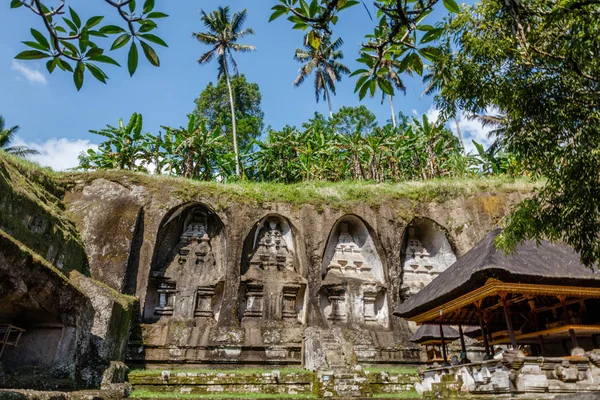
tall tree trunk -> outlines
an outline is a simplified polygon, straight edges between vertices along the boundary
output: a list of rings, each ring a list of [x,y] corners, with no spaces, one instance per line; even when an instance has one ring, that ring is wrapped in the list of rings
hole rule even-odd
[[[187,178],[192,178],[193,174],[194,165],[193,160],[193,154],[189,149],[187,155],[186,153],[185,164],[185,168],[184,177]]]
[[[393,127],[396,128],[397,126],[395,112],[393,104],[393,97],[392,95],[388,95],[389,97],[390,108],[392,121]]]
[[[454,118],[458,136],[459,137],[460,143],[463,149],[463,152],[466,156],[466,150],[463,138],[462,133],[458,119],[458,117],[456,117]]]
[[[235,160],[236,174],[239,178],[240,174],[240,169],[238,148],[237,139],[237,133],[235,111],[233,95],[228,68],[226,61],[225,62],[225,69],[224,67],[228,87],[230,104],[231,110],[231,114],[233,137],[234,150],[235,156]]]
[[[332,105],[330,97],[329,90],[326,88],[328,87],[324,85],[325,94],[328,102],[329,111],[329,115],[331,119],[333,116]]]

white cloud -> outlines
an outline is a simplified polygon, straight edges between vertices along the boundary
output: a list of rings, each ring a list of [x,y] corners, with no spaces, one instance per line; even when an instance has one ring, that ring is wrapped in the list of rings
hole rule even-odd
[[[24,64],[14,59],[11,66],[12,70],[19,72],[25,79],[32,83],[36,83],[46,85],[47,81],[44,75],[39,71],[35,69],[30,68]]]
[[[470,119],[465,113],[461,111],[458,116],[458,120],[464,142],[465,150],[469,153],[476,154],[477,152],[473,143],[473,139],[480,144],[486,149],[492,144],[494,140],[487,137],[492,128],[483,126],[477,119],[472,118]],[[436,122],[440,115],[440,111],[433,107],[432,107],[426,112],[429,122]],[[449,120],[448,125],[449,129],[456,135],[458,135],[458,131],[454,120]],[[495,114],[498,112],[492,112],[495,110],[488,110],[487,114]]]
[[[97,149],[98,145],[92,143],[88,140],[78,139],[71,140],[66,138],[53,138],[41,143],[27,143],[17,136],[11,145],[16,146],[26,146],[32,149],[39,151],[40,155],[30,156],[29,159],[38,163],[43,166],[48,166],[57,171],[63,171],[78,166],[78,157],[81,152],[85,152],[89,149]]]

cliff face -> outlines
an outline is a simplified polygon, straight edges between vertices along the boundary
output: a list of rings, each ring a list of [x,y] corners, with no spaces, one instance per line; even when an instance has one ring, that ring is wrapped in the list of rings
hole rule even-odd
[[[341,184],[280,186],[276,185],[223,185],[115,172],[71,175],[62,178],[68,189],[64,201],[83,238],[90,263],[90,275],[117,290],[138,297],[145,336],[138,343],[149,353],[139,357],[155,358],[154,362],[205,361],[215,357],[211,349],[218,344],[241,347],[272,344],[292,348],[295,325],[270,315],[269,302],[278,301],[267,298],[267,278],[246,276],[251,257],[258,251],[260,236],[270,230],[264,227],[274,218],[282,223],[273,223],[272,232],[287,238],[287,247],[292,248],[299,278],[283,278],[300,285],[305,294],[293,293],[302,326],[323,329],[341,327],[343,336],[352,329],[387,332],[385,336],[364,345],[378,352],[405,344],[409,329],[404,321],[392,316],[391,309],[407,295],[420,288],[406,278],[405,267],[414,264],[415,274],[430,274],[430,279],[456,257],[460,257],[497,224],[510,208],[528,195],[532,186],[526,182],[488,181],[445,181],[398,185]],[[380,272],[375,309],[384,313],[377,316],[377,326],[351,316],[350,308],[363,310],[364,285],[348,284],[344,290],[347,312],[334,323],[331,310],[337,306],[324,279],[336,257],[333,250],[339,240],[342,222],[349,226],[350,234],[369,264],[378,265]],[[206,229],[218,263],[225,277],[221,288],[199,288],[198,293],[183,294],[182,283],[169,276],[169,263],[189,259],[181,255],[185,232],[195,226],[190,219],[193,212],[205,215],[201,229]],[[209,312],[210,318],[194,319],[200,314],[195,296],[207,296],[216,313]],[[166,348],[175,344],[184,350],[177,356],[151,353],[151,349]],[[178,304],[190,304],[182,317],[168,304],[171,291]],[[288,355],[278,354],[275,359],[297,360],[290,349]],[[268,339],[274,323],[279,340]],[[223,339],[223,331],[237,337],[231,340]],[[259,309],[249,311],[256,300],[261,302]],[[354,336],[355,357],[361,358]],[[259,280],[258,290],[247,282]],[[418,271],[415,257],[425,269]],[[231,351],[241,360],[237,347]],[[348,293],[353,290],[361,294],[353,297]],[[258,329],[258,337],[253,337],[253,329]],[[249,356],[246,363],[258,360]]]
[[[98,385],[104,369],[111,359],[122,359],[129,334],[129,326],[136,299],[124,295],[89,277],[88,261],[84,245],[76,226],[66,213],[63,199],[65,194],[64,187],[57,181],[57,175],[27,162],[0,153],[0,323],[4,331],[8,325],[14,326],[10,338],[14,340],[21,331],[18,346],[6,346],[0,365],[0,371],[5,370],[9,376],[6,380],[0,379],[0,386],[54,389]],[[34,376],[28,377],[27,370]]]
[[[405,340],[411,332],[405,321],[391,315],[395,306],[424,285],[490,231],[511,208],[529,194],[533,185],[523,181],[489,180],[439,181],[390,185],[360,183],[279,185],[198,183],[187,180],[119,172],[55,174],[0,154],[0,227],[7,243],[17,243],[21,253],[0,246],[0,269],[14,284],[0,293],[4,303],[14,306],[0,308],[0,320],[28,329],[24,339],[41,350],[49,337],[55,345],[43,359],[26,359],[32,366],[49,364],[64,348],[87,353],[97,370],[72,359],[67,374],[93,386],[107,361],[125,359],[127,339],[130,363],[305,363],[315,368],[364,362],[402,362],[418,360],[419,350]],[[72,313],[66,304],[56,309],[50,324],[40,311],[56,292],[62,300],[77,294],[80,307]],[[23,296],[21,282],[27,282],[33,303]],[[42,273],[49,285],[35,285]],[[25,259],[39,256],[40,262],[33,263]],[[314,349],[303,358],[301,349]],[[130,335],[129,326],[133,319],[135,327]]]

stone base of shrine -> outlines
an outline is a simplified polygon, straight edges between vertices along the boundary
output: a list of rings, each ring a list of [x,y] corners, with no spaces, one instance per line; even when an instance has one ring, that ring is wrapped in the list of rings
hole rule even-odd
[[[431,368],[420,372],[421,381],[415,384],[415,390],[425,398],[445,398],[476,395],[500,395],[519,396],[534,395],[538,398],[555,398],[559,395],[577,393],[593,393],[600,398],[600,349],[584,353],[582,356],[560,357],[527,357],[518,351],[505,351],[501,358],[462,365],[455,365],[447,367]]]

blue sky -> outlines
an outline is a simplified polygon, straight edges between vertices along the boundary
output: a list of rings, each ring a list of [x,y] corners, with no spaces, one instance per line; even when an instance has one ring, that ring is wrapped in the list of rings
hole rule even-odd
[[[80,151],[100,141],[100,137],[89,133],[89,129],[100,129],[107,124],[115,125],[119,118],[128,118],[134,111],[143,114],[145,131],[157,133],[161,125],[178,126],[185,124],[186,114],[194,109],[193,101],[208,83],[216,80],[217,68],[216,63],[201,67],[196,61],[207,48],[191,37],[191,32],[204,30],[200,20],[200,9],[210,11],[221,5],[229,5],[233,11],[248,8],[247,26],[253,28],[257,34],[246,38],[245,43],[257,46],[257,52],[236,55],[240,72],[245,73],[249,81],[258,83],[263,96],[262,107],[265,113],[265,125],[279,128],[286,124],[299,125],[318,111],[327,114],[326,102],[316,103],[311,79],[298,89],[292,86],[300,64],[293,59],[294,49],[301,46],[303,33],[291,30],[291,24],[281,18],[269,24],[270,8],[277,0],[232,0],[228,1],[190,0],[156,1],[156,10],[166,12],[171,17],[161,20],[157,34],[169,44],[169,48],[155,47],[161,59],[161,68],[156,68],[143,60],[133,78],[129,77],[126,68],[107,66],[105,70],[110,78],[106,86],[87,74],[84,86],[80,92],[76,92],[71,75],[58,70],[51,75],[46,72],[43,61],[16,61],[12,58],[26,47],[20,41],[30,40],[30,26],[42,31],[40,18],[24,8],[10,10],[8,1],[3,2],[0,21],[0,114],[6,118],[7,125],[20,125],[18,144],[26,144],[43,151],[36,161],[59,170],[71,167]],[[334,34],[344,39],[344,62],[353,70],[358,66],[355,60],[364,35],[372,30],[373,23],[362,6],[357,6],[344,12]],[[407,94],[395,97],[395,109],[407,114],[431,112],[431,97],[420,97],[423,89],[420,79],[406,77]],[[94,15],[106,15],[104,23],[121,24],[113,9],[100,0],[70,0],[72,5],[84,20]],[[334,109],[362,104],[354,93],[354,78],[345,77],[338,85],[337,95],[333,100]],[[383,122],[390,118],[388,103],[380,104],[380,96],[362,101]],[[126,62],[127,47],[110,54],[124,66]],[[431,17],[431,23],[445,14],[442,6]],[[474,126],[472,135],[481,136],[480,128]]]

